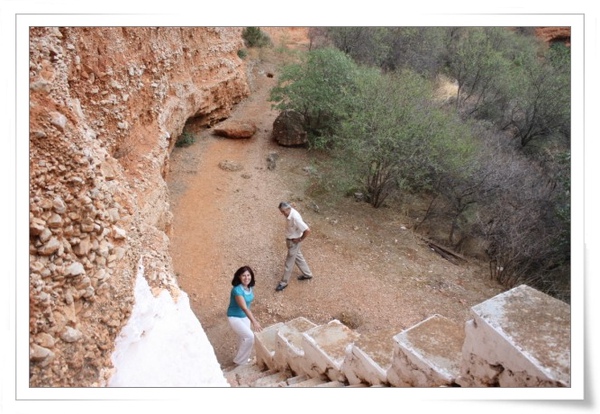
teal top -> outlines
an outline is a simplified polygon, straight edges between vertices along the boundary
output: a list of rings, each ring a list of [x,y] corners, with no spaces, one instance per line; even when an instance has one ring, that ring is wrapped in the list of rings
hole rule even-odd
[[[240,306],[237,303],[235,297],[238,296],[243,296],[247,308],[250,309],[250,305],[254,298],[253,288],[251,288],[247,291],[244,289],[242,283],[232,288],[230,295],[230,301],[229,306],[227,310],[227,317],[238,317],[242,318],[247,316]]]

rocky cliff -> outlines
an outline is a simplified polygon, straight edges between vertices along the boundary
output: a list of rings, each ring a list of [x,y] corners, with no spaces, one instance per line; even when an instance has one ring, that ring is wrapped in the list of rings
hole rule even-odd
[[[562,43],[570,47],[571,39],[571,27],[536,27],[535,30],[535,34],[544,41],[549,44],[554,43]]]
[[[178,291],[168,251],[171,218],[165,180],[170,153],[187,120],[193,117],[209,126],[227,117],[235,104],[249,94],[245,65],[236,52],[244,47],[240,28],[130,27],[35,27],[30,29],[30,246],[30,307],[30,387],[70,387],[105,386],[112,373],[111,357],[115,339],[130,315],[133,304],[133,287],[137,269],[142,266],[148,282],[156,294],[167,289],[176,300]]]

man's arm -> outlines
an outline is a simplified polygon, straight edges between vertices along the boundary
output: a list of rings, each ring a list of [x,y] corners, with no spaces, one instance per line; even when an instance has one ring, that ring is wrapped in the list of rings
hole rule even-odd
[[[301,237],[293,240],[297,243],[302,241],[311,233],[310,228],[307,228],[303,233]]]

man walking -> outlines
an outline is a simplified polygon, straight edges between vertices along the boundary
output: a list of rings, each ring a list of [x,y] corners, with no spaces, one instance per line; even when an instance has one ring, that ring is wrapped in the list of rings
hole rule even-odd
[[[297,280],[310,280],[313,276],[301,252],[301,243],[310,233],[310,228],[303,220],[299,212],[293,208],[288,202],[281,202],[278,207],[280,211],[286,218],[286,243],[288,251],[285,262],[284,273],[282,279],[276,288],[276,291],[281,291],[287,287],[294,265],[297,265],[302,273]]]

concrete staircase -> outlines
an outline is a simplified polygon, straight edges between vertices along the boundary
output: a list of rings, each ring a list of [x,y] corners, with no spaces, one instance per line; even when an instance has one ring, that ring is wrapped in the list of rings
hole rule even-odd
[[[394,355],[393,332],[383,332],[370,336],[360,335],[347,327],[337,320],[333,320],[324,325],[317,325],[302,317],[286,322],[274,324],[255,334],[255,348],[256,356],[253,364],[233,368],[224,372],[226,378],[232,387],[369,387],[373,386],[384,387],[392,385],[388,379],[387,371],[391,368]]]
[[[225,377],[232,387],[365,387],[370,385],[359,381],[349,382],[341,370],[345,355],[345,348],[360,336],[336,320],[325,325],[319,326],[301,317],[288,322],[274,324],[255,334],[255,345],[256,357],[251,365],[238,366],[224,372]]]
[[[227,380],[232,387],[342,387],[347,385],[338,381],[331,381],[327,378],[320,376],[312,378],[307,375],[295,375],[290,371],[279,371],[267,369],[256,364],[250,365],[238,366],[224,373]]]
[[[473,307],[471,312],[474,318],[461,325],[440,315],[434,315],[400,333],[384,331],[368,335],[359,334],[335,319],[320,326],[302,317],[272,325],[255,334],[255,363],[223,372],[231,387],[495,387],[570,387],[570,381],[570,309],[568,305],[523,285]],[[547,351],[550,346],[553,351],[550,356]]]

